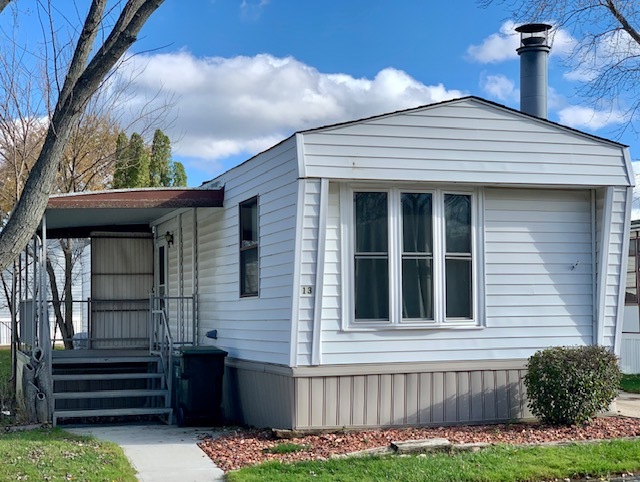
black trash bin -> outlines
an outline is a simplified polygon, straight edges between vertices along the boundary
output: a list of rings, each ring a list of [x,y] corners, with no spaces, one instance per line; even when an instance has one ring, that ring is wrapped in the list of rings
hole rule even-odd
[[[220,425],[223,419],[221,406],[222,398],[222,385],[224,370],[224,363],[227,352],[218,348],[207,346],[180,347],[179,353],[175,366],[175,403],[178,426],[193,425]]]

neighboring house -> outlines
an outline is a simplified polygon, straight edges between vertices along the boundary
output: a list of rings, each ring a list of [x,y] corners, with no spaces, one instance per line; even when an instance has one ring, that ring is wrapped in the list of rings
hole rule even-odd
[[[80,404],[92,397],[114,397],[114,376],[88,393],[62,386],[76,376],[55,371],[77,359],[86,364],[114,358],[123,347],[137,348],[162,358],[162,376],[173,371],[172,353],[177,343],[214,345],[227,351],[223,401],[227,418],[257,426],[302,429],[499,421],[528,417],[522,381],[528,356],[549,346],[600,344],[620,353],[633,174],[627,147],[473,96],[297,133],[197,189],[132,190],[53,197],[45,214],[43,239],[59,236],[90,236],[92,240],[92,299],[109,305],[92,311],[89,348],[110,348],[113,355],[89,349],[85,357],[53,351],[54,394],[55,403],[54,418],[94,415],[171,414],[171,377],[164,379],[155,396],[165,398],[155,406],[147,401],[128,411],[118,404]],[[148,396],[146,384],[117,396]],[[143,299],[152,291],[149,308],[125,306]],[[135,352],[129,350],[123,354],[129,364]]]
[[[90,262],[90,248],[86,245],[79,253],[73,264],[72,279],[72,297],[77,302],[81,302],[87,298],[89,291]],[[11,341],[11,316],[9,305],[12,287],[12,268],[3,271],[0,287],[0,345],[9,345]],[[22,294],[16,295],[18,300],[27,300],[32,298],[31,290],[33,285],[32,280],[33,273],[32,269],[33,263],[30,257],[25,257],[24,252],[18,270],[23,281],[29,276],[29,282],[21,283]],[[61,297],[65,278],[64,257],[56,241],[53,248],[49,249],[49,254],[56,277],[58,287]],[[74,310],[74,327],[76,334],[87,330],[87,315],[82,309]],[[49,309],[49,315],[51,319],[51,338],[61,342],[61,334],[55,322],[53,310]],[[49,279],[47,276],[46,280],[47,290],[47,298],[50,307],[52,299]]]
[[[638,288],[640,285],[640,220],[635,220],[631,222],[629,247],[629,255],[627,267],[627,273],[624,316],[621,339],[621,343],[620,360],[622,371],[628,374],[636,374],[640,373],[640,298],[638,295]]]

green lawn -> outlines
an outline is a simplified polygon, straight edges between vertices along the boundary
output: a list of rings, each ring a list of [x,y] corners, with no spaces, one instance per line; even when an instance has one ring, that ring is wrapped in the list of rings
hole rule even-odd
[[[136,481],[135,472],[129,463],[120,447],[114,444],[100,441],[87,437],[76,436],[57,429],[46,429],[0,434],[0,481],[26,480],[31,481],[67,481],[71,480],[84,481]]]
[[[229,482],[277,481],[284,482],[304,480],[349,482],[387,481],[419,482],[506,482],[556,480],[579,478],[596,478],[632,472],[640,472],[640,441],[615,440],[596,444],[576,444],[564,447],[523,447],[501,446],[489,448],[475,453],[462,453],[454,455],[438,454],[404,457],[375,457],[340,459],[289,464],[272,462],[231,472],[226,476]]]
[[[626,392],[631,393],[640,393],[640,374],[633,375],[624,375],[620,384],[621,389]]]
[[[11,352],[9,347],[2,346],[0,349],[0,409],[7,409],[12,407],[14,395],[13,396],[12,384],[10,380],[11,374]],[[0,426],[5,424],[12,420],[12,418],[0,413]]]

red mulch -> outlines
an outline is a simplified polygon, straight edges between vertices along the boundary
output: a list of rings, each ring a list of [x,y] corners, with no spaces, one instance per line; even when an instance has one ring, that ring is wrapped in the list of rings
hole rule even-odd
[[[469,443],[482,442],[508,444],[524,444],[548,442],[622,438],[627,437],[640,437],[640,419],[617,417],[595,418],[585,426],[552,427],[531,423],[425,428],[411,428],[343,431],[283,440],[276,438],[270,430],[228,428],[218,437],[204,440],[199,446],[224,472],[250,465],[257,464],[270,460],[291,461],[326,459],[333,455],[354,452],[372,448],[388,446],[391,441],[414,440],[433,438],[445,438],[454,443]],[[263,451],[284,442],[289,442],[307,446],[304,451],[285,454],[274,454]]]

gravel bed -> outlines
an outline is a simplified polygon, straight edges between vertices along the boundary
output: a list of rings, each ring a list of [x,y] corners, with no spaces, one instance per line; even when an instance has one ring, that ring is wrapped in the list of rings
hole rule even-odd
[[[629,437],[640,437],[640,419],[620,417],[602,417],[593,420],[585,426],[552,427],[534,423],[525,423],[427,428],[410,428],[343,431],[301,437],[284,440],[276,438],[271,430],[264,430],[233,428],[225,428],[222,434],[213,438],[206,439],[198,445],[222,470],[227,471],[271,460],[290,462],[304,460],[323,460],[335,455],[388,446],[391,441],[416,440],[434,438],[445,438],[454,443],[475,443],[480,442],[500,444],[523,444],[622,438]],[[304,446],[304,450],[283,454],[270,453],[270,449],[282,443],[292,443]]]

